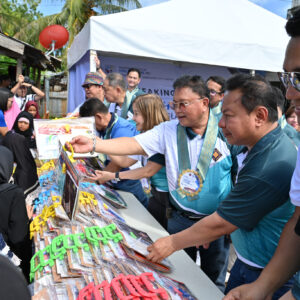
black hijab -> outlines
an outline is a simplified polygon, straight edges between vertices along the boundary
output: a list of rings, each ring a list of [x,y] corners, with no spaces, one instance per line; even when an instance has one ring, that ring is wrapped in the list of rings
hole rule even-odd
[[[0,146],[0,192],[6,191],[14,188],[14,185],[13,185],[9,183],[8,182],[12,175],[13,171],[13,162],[14,164],[13,156],[12,152],[7,148],[3,146]]]
[[[31,137],[33,133],[34,128],[33,125],[33,116],[29,113],[25,111],[21,111],[23,112],[20,112],[18,116],[17,116],[13,126],[13,130],[17,133],[22,135],[26,137]],[[29,120],[29,128],[25,131],[21,131],[18,126],[18,122],[20,118],[25,118]]]
[[[25,111],[21,111],[23,112],[20,112],[15,121],[12,129],[13,129],[14,132],[24,136],[26,138],[26,142],[29,148],[36,148],[36,144],[35,139],[33,136],[34,127],[33,124],[33,116],[29,113]],[[25,118],[29,120],[29,128],[25,131],[21,131],[18,126],[18,122],[21,118]]]
[[[31,192],[37,188],[39,184],[35,162],[30,151],[25,137],[19,134],[9,131],[5,136],[3,140],[3,146],[7,147],[8,149],[12,151],[13,155],[13,159],[17,166],[14,175],[15,183],[24,190],[25,197]]]
[[[27,283],[24,277],[17,267],[12,264],[9,259],[1,255],[0,258],[0,278],[1,276],[0,289],[1,299],[7,299],[14,300],[21,299],[26,300],[30,300],[31,298],[29,290],[27,287]]]

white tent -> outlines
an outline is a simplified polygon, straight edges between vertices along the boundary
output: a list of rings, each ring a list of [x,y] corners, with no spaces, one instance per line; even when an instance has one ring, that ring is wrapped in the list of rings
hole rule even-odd
[[[160,4],[116,14],[96,17],[91,17],[80,33],[76,36],[68,54],[68,68],[73,69],[79,62],[89,64],[89,60],[85,55],[91,50],[100,51],[101,55],[110,55],[122,57],[157,59],[162,61],[199,64],[269,71],[278,71],[282,69],[284,53],[288,38],[284,28],[286,20],[246,0],[172,0]]]

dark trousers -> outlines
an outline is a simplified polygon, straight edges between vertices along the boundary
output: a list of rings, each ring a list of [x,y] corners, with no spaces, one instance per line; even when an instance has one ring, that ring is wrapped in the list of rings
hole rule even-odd
[[[164,192],[158,191],[152,186],[151,192],[152,196],[149,199],[148,206],[148,210],[151,214],[160,224],[162,226],[167,230],[168,219],[167,218],[167,210],[169,206],[169,194],[168,192]]]
[[[223,293],[225,289],[225,281],[227,269],[228,262],[230,241],[227,237],[223,236],[222,237],[210,243],[209,248],[205,249],[201,246],[198,248],[194,247],[186,248],[185,250],[188,255],[196,262],[197,252],[198,250],[200,252],[201,262],[201,268],[204,272],[215,284]],[[188,218],[183,216],[177,211],[173,211],[172,216],[168,221],[168,232],[171,234],[176,233],[185,229],[191,226],[197,222],[197,220],[191,220]]]
[[[225,292],[226,295],[231,289],[241,285],[250,283],[255,281],[259,276],[263,269],[257,269],[250,266],[249,266],[237,258],[236,261],[231,270],[229,279]],[[272,300],[274,300],[278,299],[289,290],[290,290],[293,284],[293,278],[292,278],[273,294]],[[280,274],[277,275],[280,276]]]

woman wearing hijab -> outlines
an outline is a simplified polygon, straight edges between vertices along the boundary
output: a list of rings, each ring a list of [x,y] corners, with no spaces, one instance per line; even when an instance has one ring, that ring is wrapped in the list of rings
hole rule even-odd
[[[19,185],[23,189],[25,196],[26,196],[37,188],[39,185],[36,167],[36,165],[26,141],[24,136],[18,134],[8,130],[4,118],[3,112],[9,108],[10,104],[10,91],[4,89],[0,89],[0,144],[6,147],[12,151],[14,159],[14,161],[17,165],[14,176],[15,183]]]
[[[25,109],[24,110],[28,112],[32,115],[34,119],[39,119],[41,118],[39,114],[38,108],[38,104],[34,101],[28,101],[25,106]]]
[[[22,261],[20,266],[26,278],[29,276],[29,264],[32,253],[31,248],[31,243],[29,237],[29,223],[24,194],[21,188],[14,184],[9,183],[13,170],[13,161],[14,163],[13,155],[10,150],[0,145],[0,231],[5,241],[8,245],[13,253],[15,253]]]
[[[16,119],[12,128],[14,132],[24,136],[27,144],[30,149],[35,149],[36,147],[36,143],[34,135],[33,118],[33,117],[30,113],[26,111],[21,111],[23,112],[20,112]]]
[[[18,300],[20,299],[25,300],[30,300],[31,296],[25,279],[21,272],[11,263],[9,259],[4,256],[0,256],[0,279],[1,277],[0,286],[0,291],[1,299]]]

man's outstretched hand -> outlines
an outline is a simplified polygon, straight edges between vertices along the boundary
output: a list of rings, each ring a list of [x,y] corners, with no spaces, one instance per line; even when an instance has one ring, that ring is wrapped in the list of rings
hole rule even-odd
[[[71,141],[65,143],[65,146],[67,150],[71,152],[72,151],[71,147],[73,147],[74,152],[77,153],[87,153],[92,151],[93,149],[93,141],[92,139],[85,136],[76,136],[78,137],[74,137]]]

